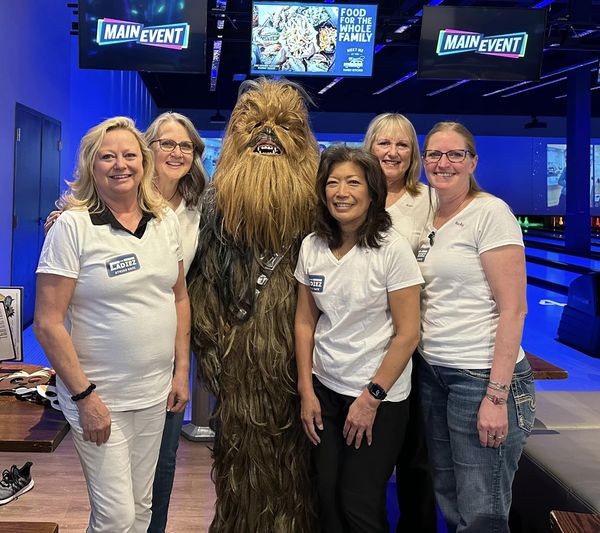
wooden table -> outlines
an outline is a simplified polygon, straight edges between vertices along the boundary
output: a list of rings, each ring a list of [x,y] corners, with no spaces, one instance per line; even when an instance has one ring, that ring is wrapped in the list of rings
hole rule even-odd
[[[0,395],[0,452],[53,452],[69,430],[69,426],[61,412],[52,408],[29,402],[16,399],[15,395]],[[16,371],[21,369],[30,373],[41,368],[40,366],[15,363],[1,363],[0,370],[9,369]]]
[[[564,369],[526,351],[524,352],[530,364],[533,371],[534,377],[537,380],[560,379],[568,379],[568,372]]]
[[[46,522],[4,522],[0,521],[0,532],[5,533],[58,533],[59,529],[58,524]]]
[[[551,530],[555,533],[597,533],[600,529],[600,515],[596,514],[579,513],[560,511],[551,511],[550,516]]]

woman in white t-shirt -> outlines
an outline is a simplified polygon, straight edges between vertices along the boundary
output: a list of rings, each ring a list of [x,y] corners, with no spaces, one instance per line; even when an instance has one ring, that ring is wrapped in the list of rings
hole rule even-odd
[[[316,231],[303,240],[295,274],[299,284],[295,325],[298,389],[301,399],[301,416],[305,432],[314,446],[313,455],[316,468],[321,529],[329,533],[363,531],[387,531],[386,487],[403,440],[408,416],[408,395],[410,391],[410,359],[418,339],[419,323],[419,293],[422,280],[415,258],[406,239],[392,231],[389,214],[385,211],[386,183],[377,159],[366,151],[337,145],[323,152],[317,176],[317,197]]]
[[[153,183],[179,220],[180,232],[183,254],[184,275],[186,275],[196,252],[200,217],[199,202],[207,181],[207,176],[202,160],[205,144],[190,119],[182,114],[174,112],[165,112],[158,116],[147,129],[144,136],[154,156],[155,174]],[[176,463],[176,457],[185,409],[179,411],[171,410],[167,413],[153,487],[152,504],[152,518],[147,533],[162,533],[166,527],[169,504],[174,478]],[[44,228],[47,233],[62,211],[54,211],[49,215]],[[189,372],[189,365],[187,361],[180,361],[179,369],[183,375]],[[179,394],[182,400],[188,397],[187,386]]]
[[[526,309],[526,280],[524,250],[520,228],[509,208],[502,200],[481,191],[474,178],[478,159],[473,136],[463,125],[453,122],[443,122],[435,125],[425,139],[423,154],[424,167],[429,183],[437,191],[438,205],[431,224],[425,229],[417,256],[425,282],[421,300],[422,334],[418,349],[422,356],[419,371],[419,385],[427,432],[429,455],[433,467],[436,498],[451,531],[470,532],[492,531],[507,532],[512,482],[523,447],[534,420],[535,400],[532,371],[520,345]]]
[[[144,134],[149,146],[153,152],[156,174],[154,182],[163,197],[175,213],[179,221],[183,253],[184,274],[187,274],[197,248],[200,216],[199,201],[207,181],[207,175],[202,162],[205,145],[190,119],[182,114],[174,112],[165,112],[158,116],[150,125]],[[167,413],[153,487],[152,508],[152,518],[147,533],[160,533],[165,532],[170,498],[175,474],[176,456],[185,410],[177,412],[171,411]],[[189,371],[186,366],[182,371]]]
[[[153,186],[154,166],[152,152],[130,118],[114,116],[89,130],[81,141],[76,176],[59,204],[64,210],[47,235],[39,260],[34,325],[36,336],[56,371],[59,404],[72,429],[74,442],[86,477],[91,507],[88,531],[134,532],[145,533],[150,522],[152,485],[167,410],[182,412],[188,399],[189,379],[188,375],[190,314],[183,267],[183,255],[177,218]]]
[[[423,229],[432,215],[435,205],[435,197],[429,187],[420,182],[421,170],[421,159],[417,136],[413,125],[405,116],[395,113],[385,113],[377,116],[370,122],[364,140],[364,147],[376,156],[386,177],[387,187],[386,208],[392,219],[392,229],[407,238],[415,255],[419,244]],[[431,470],[428,458],[421,409],[419,404],[418,383],[414,361],[418,356],[417,352],[413,357],[412,385],[409,400],[409,419],[406,437],[396,464],[396,485],[400,516],[396,532],[417,531],[421,533],[437,533],[437,518]]]

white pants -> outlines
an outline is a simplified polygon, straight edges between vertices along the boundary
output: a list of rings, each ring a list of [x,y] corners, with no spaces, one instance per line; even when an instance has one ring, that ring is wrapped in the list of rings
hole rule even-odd
[[[74,410],[65,410],[65,416],[72,427],[74,443],[80,459],[87,484],[91,508],[91,513],[87,533],[146,533],[151,517],[152,488],[165,420],[166,410],[166,401],[150,407],[139,410],[120,412],[111,412],[112,425],[109,440],[100,446],[83,440],[78,411]]]

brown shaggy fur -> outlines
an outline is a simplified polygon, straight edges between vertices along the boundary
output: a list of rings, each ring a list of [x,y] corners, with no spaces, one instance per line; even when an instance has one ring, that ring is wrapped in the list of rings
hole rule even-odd
[[[290,82],[259,80],[249,91],[241,95],[231,117],[214,180],[203,200],[198,252],[189,274],[189,290],[193,312],[192,342],[202,374],[218,401],[215,416],[217,435],[215,440],[213,474],[217,496],[215,516],[210,531],[218,533],[309,533],[316,530],[309,462],[308,442],[302,431],[296,389],[293,331],[296,285],[293,275],[301,240],[310,230],[318,154],[318,147],[309,126],[306,105],[296,88]],[[282,149],[282,155],[262,155],[252,152],[257,136],[268,129],[275,134]],[[258,296],[255,292],[256,282],[264,265],[275,251],[285,255]],[[235,317],[240,306],[248,310],[248,318]]]

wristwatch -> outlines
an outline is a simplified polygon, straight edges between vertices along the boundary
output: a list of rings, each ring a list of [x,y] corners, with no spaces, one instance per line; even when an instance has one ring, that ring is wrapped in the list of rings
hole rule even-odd
[[[368,391],[375,399],[379,400],[383,400],[386,398],[387,394],[383,388],[379,385],[375,383],[371,382],[370,381],[366,387]]]

